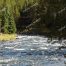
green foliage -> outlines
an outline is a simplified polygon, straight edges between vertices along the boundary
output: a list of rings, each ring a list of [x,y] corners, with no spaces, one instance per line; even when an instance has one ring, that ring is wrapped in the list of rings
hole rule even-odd
[[[9,19],[9,28],[8,26],[9,33],[15,33],[16,31],[16,26],[13,15],[11,12]]]
[[[9,14],[7,9],[7,7],[3,13],[3,15],[4,21],[3,19],[4,23],[3,28],[4,26],[3,31],[4,33],[8,33],[10,31],[8,31],[9,19]]]
[[[30,6],[34,2],[33,0],[0,0],[0,32],[3,32],[3,33],[15,33],[16,32],[16,24],[15,24],[15,21],[17,21],[17,18],[20,16],[20,12],[22,9],[26,1],[26,5],[28,5],[27,7]],[[28,4],[29,4],[29,5]]]
[[[1,17],[0,19],[0,33],[1,31]]]

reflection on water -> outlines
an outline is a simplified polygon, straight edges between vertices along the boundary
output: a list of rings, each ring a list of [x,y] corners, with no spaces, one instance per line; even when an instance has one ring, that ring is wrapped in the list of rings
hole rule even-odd
[[[65,47],[66,40],[64,40],[61,42],[60,42],[56,39],[54,39],[51,41],[47,39],[49,38],[37,36],[19,36],[19,39],[17,39],[14,41],[5,41],[7,42],[3,41],[5,42],[0,42],[0,66],[66,66],[66,45]]]

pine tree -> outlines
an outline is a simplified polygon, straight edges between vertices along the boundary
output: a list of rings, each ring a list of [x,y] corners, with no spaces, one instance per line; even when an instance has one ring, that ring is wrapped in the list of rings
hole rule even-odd
[[[9,18],[8,8],[7,10],[7,7],[3,13],[3,17],[4,21],[3,19],[4,23],[4,25],[3,28],[4,26],[3,31],[5,33],[9,33],[8,28],[9,22],[8,18]]]
[[[3,15],[4,20],[4,24],[3,28],[4,26],[3,31],[5,33],[10,33],[8,34],[12,33],[15,33],[16,31],[16,27],[14,18],[11,10],[9,8],[8,10],[8,6],[4,12],[4,17]]]
[[[8,26],[9,33],[15,33],[16,31],[16,26],[14,18],[12,13],[10,13],[9,20],[9,28]]]
[[[1,17],[0,19],[0,34],[1,32]]]
[[[2,31],[4,33],[15,33],[16,31],[16,26],[15,21],[18,21],[17,20],[17,19],[20,15],[20,11],[21,11],[25,3],[25,0],[0,0],[0,7],[1,17],[0,21],[1,19],[0,24],[1,22],[0,27],[1,28],[2,28],[0,31],[1,32]],[[31,3],[32,5],[33,1],[34,0],[27,0],[30,2],[27,4]],[[28,7],[31,5],[27,6]],[[14,19],[15,17],[15,20]]]

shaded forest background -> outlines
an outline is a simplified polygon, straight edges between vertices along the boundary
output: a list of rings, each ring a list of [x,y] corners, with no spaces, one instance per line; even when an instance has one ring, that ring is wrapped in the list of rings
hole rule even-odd
[[[0,32],[3,33],[10,33],[8,34],[12,33],[25,34],[29,34],[38,35],[36,34],[43,35],[54,36],[54,37],[58,36],[59,37],[65,37],[66,35],[66,0],[0,0]]]

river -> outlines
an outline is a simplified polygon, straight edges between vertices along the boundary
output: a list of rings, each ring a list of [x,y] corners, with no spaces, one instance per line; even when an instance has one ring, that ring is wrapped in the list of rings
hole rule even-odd
[[[29,36],[26,35],[22,36],[18,36],[20,37],[15,40],[11,41],[1,41],[0,44],[0,66],[66,66],[66,50],[65,43],[66,45],[66,40],[59,41],[56,39],[52,39],[52,41],[47,38],[48,37],[40,36]]]

